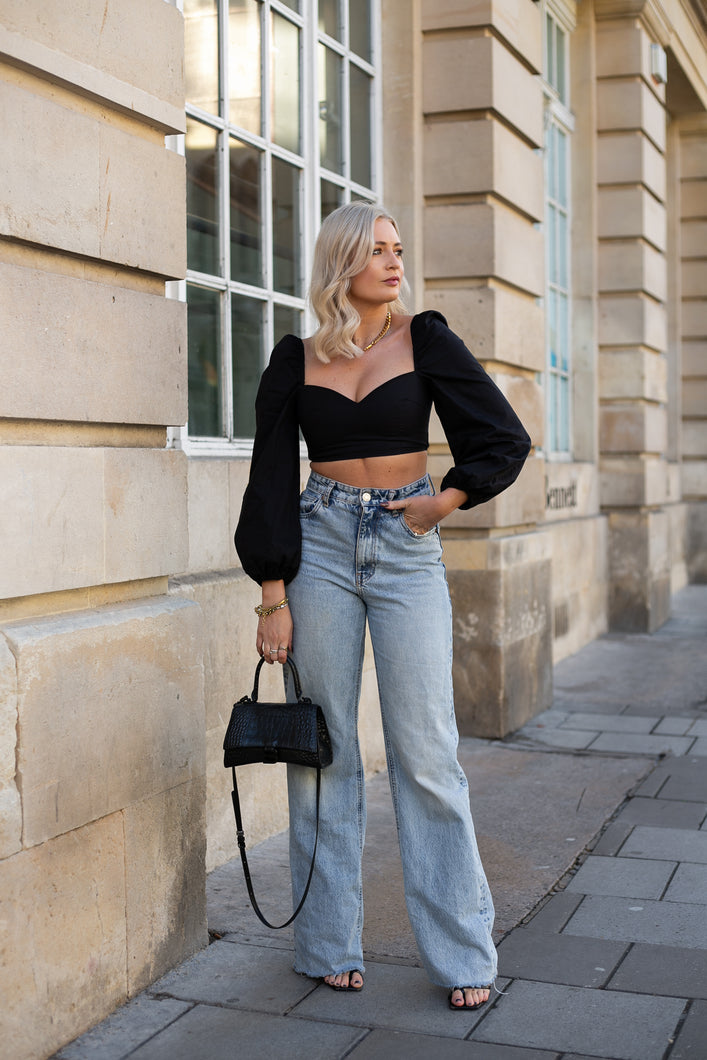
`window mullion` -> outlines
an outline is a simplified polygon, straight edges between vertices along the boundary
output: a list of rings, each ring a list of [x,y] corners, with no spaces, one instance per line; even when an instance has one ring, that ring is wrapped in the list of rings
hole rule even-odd
[[[221,298],[221,342],[222,346],[221,369],[221,401],[223,433],[229,441],[233,436],[232,379],[230,298],[228,287],[230,279],[230,245],[229,241],[230,225],[230,141],[228,133],[228,108],[230,96],[228,57],[228,37],[229,19],[228,0],[218,0],[219,114],[221,118],[221,131],[218,138],[219,214],[219,246],[221,274],[224,280],[224,289]]]
[[[272,131],[271,122],[273,110],[272,89],[272,40],[273,18],[270,4],[266,2],[262,4],[261,23],[261,69],[262,131],[266,145],[260,161],[260,174],[262,193],[260,228],[261,245],[263,249],[263,285],[269,294],[265,304],[265,315],[263,341],[261,352],[261,362],[265,368],[272,343],[273,322],[273,302],[272,295],[273,273],[272,246],[273,238],[272,179]]]
[[[348,56],[343,56],[341,64],[341,130],[342,170],[347,181],[351,181],[351,140],[350,117],[350,64]]]

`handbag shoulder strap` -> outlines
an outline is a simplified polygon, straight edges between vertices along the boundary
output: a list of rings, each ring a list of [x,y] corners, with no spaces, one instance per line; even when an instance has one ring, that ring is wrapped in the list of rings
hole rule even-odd
[[[253,909],[262,923],[269,928],[279,930],[288,926],[293,922],[301,910],[309,890],[313,874],[318,841],[321,779],[321,768],[317,766],[316,793],[316,824],[314,845],[308,877],[303,894],[294,912],[287,921],[279,925],[274,925],[267,920],[259,908],[254,892],[246,852],[246,845],[242,822],[235,767],[231,767],[233,780],[232,800],[237,829],[237,839],[249,896]],[[253,699],[257,699],[257,673]]]

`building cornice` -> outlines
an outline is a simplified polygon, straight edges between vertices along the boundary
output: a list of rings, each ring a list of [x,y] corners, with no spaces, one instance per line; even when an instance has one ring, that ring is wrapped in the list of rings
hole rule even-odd
[[[594,8],[596,21],[602,21],[624,19],[637,19],[641,21],[655,41],[665,47],[669,44],[673,29],[672,24],[665,7],[659,0],[595,0]]]

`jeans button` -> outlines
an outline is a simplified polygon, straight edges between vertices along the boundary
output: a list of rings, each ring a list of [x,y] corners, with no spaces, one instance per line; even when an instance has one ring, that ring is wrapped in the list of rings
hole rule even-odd
[[[363,502],[368,503],[371,499],[371,494],[367,491],[362,494],[361,498]]]

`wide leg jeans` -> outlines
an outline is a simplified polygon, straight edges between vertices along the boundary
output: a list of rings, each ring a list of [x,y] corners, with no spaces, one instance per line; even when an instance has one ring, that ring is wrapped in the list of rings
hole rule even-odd
[[[353,488],[312,473],[300,500],[303,558],[297,575],[287,588],[294,625],[294,655],[306,694],[323,707],[332,738],[334,761],[322,774],[320,834],[315,871],[307,901],[295,923],[295,970],[314,977],[364,968],[362,949],[363,904],[361,863],[366,819],[365,786],[357,729],[366,621],[374,652],[389,777],[400,844],[407,910],[422,960],[432,982],[442,986],[488,986],[496,976],[496,953],[491,936],[493,905],[477,846],[470,809],[467,781],[457,759],[458,736],[453,706],[451,606],[438,529],[417,536],[408,526],[401,511],[387,511],[380,503],[433,492],[428,477],[396,490]],[[314,834],[315,778],[313,770],[288,766],[291,870],[294,896],[301,895],[307,878]]]

